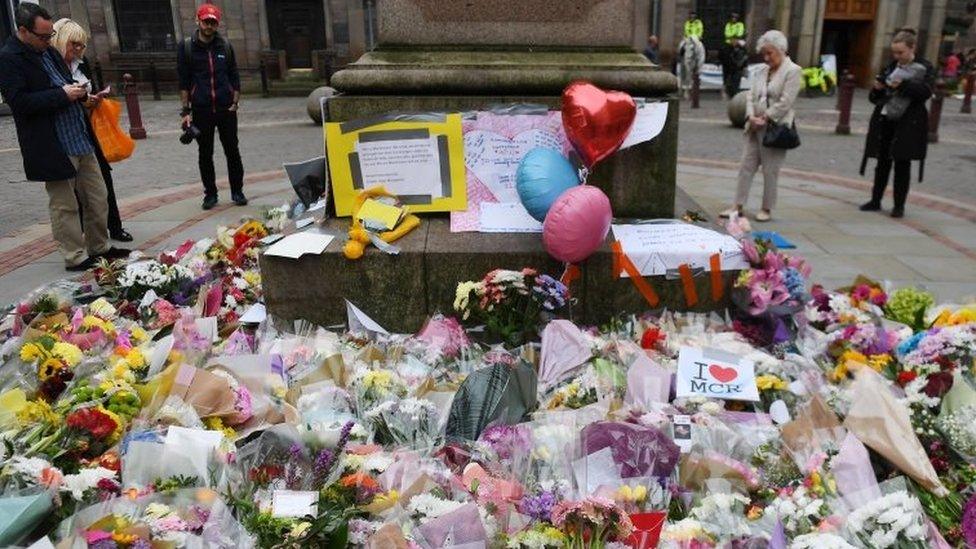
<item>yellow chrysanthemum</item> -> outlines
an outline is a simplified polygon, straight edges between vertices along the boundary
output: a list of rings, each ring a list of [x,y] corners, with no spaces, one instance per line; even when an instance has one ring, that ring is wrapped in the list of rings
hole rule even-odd
[[[363,385],[367,390],[375,388],[378,389],[387,389],[392,383],[392,375],[389,371],[381,370],[372,370],[365,374],[362,381]]]
[[[134,344],[140,343],[145,341],[148,339],[148,335],[145,330],[137,325],[133,325],[129,331],[129,335],[130,341]]]
[[[52,354],[61,358],[65,362],[67,366],[72,367],[78,364],[83,359],[83,354],[79,347],[69,343],[59,341],[54,343],[52,350]]]
[[[135,370],[142,370],[148,365],[145,357],[142,351],[138,348],[133,348],[125,355],[125,362],[128,367]]]
[[[20,359],[27,363],[32,363],[39,359],[46,357],[47,353],[43,347],[33,342],[30,342],[23,345],[20,352]]]
[[[770,374],[765,374],[756,377],[757,388],[761,391],[774,390],[782,390],[787,387],[787,383],[782,379],[777,376]]]
[[[48,402],[41,400],[27,402],[25,406],[17,413],[17,418],[20,423],[26,425],[41,423],[45,423],[53,425],[59,425],[61,421],[61,416],[55,413]]]

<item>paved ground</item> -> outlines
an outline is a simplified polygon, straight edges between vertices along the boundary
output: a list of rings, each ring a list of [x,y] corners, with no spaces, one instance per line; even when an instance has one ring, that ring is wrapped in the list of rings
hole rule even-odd
[[[148,191],[168,188],[181,184],[199,181],[196,145],[183,146],[179,141],[179,105],[175,99],[170,101],[143,101],[143,119],[150,138],[137,142],[136,152],[130,159],[113,165],[113,177],[117,194],[121,198],[132,197]],[[303,99],[262,99],[242,102],[239,134],[246,173],[280,168],[283,162],[304,159],[323,154],[321,131],[306,117]],[[24,227],[48,220],[46,195],[42,185],[25,180],[12,117],[0,117],[0,221],[0,236],[10,234]],[[215,161],[218,177],[227,175],[218,143]],[[123,127],[127,128],[127,121],[123,119]]]
[[[873,106],[868,102],[866,90],[856,90],[852,112],[852,135],[842,136],[834,133],[838,117],[835,98],[799,98],[797,120],[803,146],[788,153],[786,167],[857,178],[863,150],[866,130]],[[923,183],[917,183],[917,162],[913,168],[912,189],[976,203],[976,122],[976,115],[959,113],[961,101],[949,97],[945,102],[940,131],[940,142],[930,146]],[[741,153],[741,130],[732,127],[728,121],[725,102],[720,100],[717,93],[703,95],[700,110],[690,109],[690,103],[683,102],[679,135],[679,157],[737,161]],[[873,178],[873,161],[870,161],[866,178]]]
[[[800,109],[804,146],[790,153],[780,190],[780,206],[768,227],[793,240],[814,265],[814,278],[831,286],[843,285],[860,273],[899,284],[918,283],[930,288],[945,300],[976,294],[976,180],[972,177],[976,166],[976,134],[972,117],[947,116],[943,142],[932,148],[926,183],[913,188],[906,219],[894,220],[883,214],[861,214],[855,207],[866,198],[870,183],[856,175],[864,135],[841,137],[828,134],[837,117],[830,113],[831,99],[805,101]],[[248,176],[246,188],[253,205],[238,209],[225,203],[213,212],[201,212],[194,148],[178,145],[173,102],[144,103],[150,138],[141,142],[133,158],[117,166],[115,174],[125,225],[136,236],[138,248],[150,251],[171,247],[186,239],[212,235],[216,224],[233,222],[265,205],[278,205],[293,195],[280,170],[281,162],[321,155],[321,130],[305,120],[302,99],[251,100],[242,114],[241,140]],[[13,301],[38,285],[65,275],[50,236],[43,191],[36,184],[24,182],[18,152],[11,149],[12,120],[0,117],[0,169],[0,305]],[[681,112],[679,185],[711,212],[724,208],[732,196],[740,144],[739,131],[726,126],[722,103],[710,96],[699,110]],[[867,110],[855,111],[855,133],[866,125]],[[757,202],[762,182],[754,184],[752,204]],[[218,178],[225,173],[218,160]],[[947,103],[947,112],[959,106]]]

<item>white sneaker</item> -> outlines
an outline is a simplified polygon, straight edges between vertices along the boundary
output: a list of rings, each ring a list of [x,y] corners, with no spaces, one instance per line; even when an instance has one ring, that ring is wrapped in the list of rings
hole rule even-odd
[[[742,214],[740,209],[736,207],[732,207],[723,211],[719,214],[721,218],[730,218],[733,214],[737,214],[741,216]]]
[[[767,222],[771,221],[771,213],[762,209],[755,217],[756,221],[761,222]]]

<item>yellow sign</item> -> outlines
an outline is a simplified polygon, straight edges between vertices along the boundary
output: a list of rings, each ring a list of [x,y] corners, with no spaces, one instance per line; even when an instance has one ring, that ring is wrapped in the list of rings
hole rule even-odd
[[[431,212],[464,211],[467,204],[461,114],[425,114],[421,115],[394,115],[378,118],[325,124],[325,140],[337,216],[348,216],[352,214],[354,199],[363,190],[382,185],[397,197],[410,213]]]
[[[370,199],[365,201],[356,215],[356,217],[361,223],[368,224],[371,222],[379,223],[386,230],[391,230],[395,228],[402,218],[404,213],[403,209],[389,204],[385,204],[376,200]]]

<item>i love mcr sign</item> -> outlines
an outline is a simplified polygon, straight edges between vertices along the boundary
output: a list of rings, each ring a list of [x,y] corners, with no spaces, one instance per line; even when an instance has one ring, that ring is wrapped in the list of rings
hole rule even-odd
[[[699,396],[731,400],[760,401],[755,379],[754,364],[751,360],[718,350],[689,347],[682,347],[679,354],[676,390],[676,397]]]

